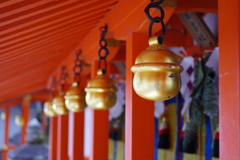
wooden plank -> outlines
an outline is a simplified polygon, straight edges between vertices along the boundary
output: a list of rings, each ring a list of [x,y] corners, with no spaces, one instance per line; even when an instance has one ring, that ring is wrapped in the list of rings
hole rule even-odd
[[[58,115],[58,126],[57,133],[58,131],[57,135],[58,133],[57,142],[57,160],[67,160],[69,159],[68,154],[68,134],[69,126],[68,128],[69,124],[69,118],[68,114],[64,115]]]
[[[133,88],[133,73],[131,72],[131,68],[134,64],[136,58],[138,54],[142,51],[146,49],[148,40],[147,36],[143,34],[137,33],[133,33],[127,38],[126,45],[127,43],[126,60],[126,124],[125,135],[126,139],[125,158],[127,160],[145,160],[149,159],[150,160],[154,159],[154,106],[153,101],[146,100],[138,96],[135,92]]]
[[[9,142],[9,125],[10,117],[9,119],[10,115],[10,107],[5,107],[4,109],[6,117],[4,123],[5,121],[4,126],[4,145],[8,146]],[[4,150],[2,150],[2,160],[8,160],[8,149]]]
[[[51,117],[50,120],[50,125],[49,140],[49,160],[57,160],[57,149],[58,133],[58,117]]]
[[[109,128],[109,119],[108,121],[109,110],[97,110],[91,109],[92,118],[91,131],[91,143],[90,156],[90,160],[107,160],[108,158],[108,148]],[[98,61],[96,61],[92,64],[91,69],[92,69],[91,74],[91,78],[95,78],[98,68]],[[109,70],[109,62],[108,65],[108,72]]]
[[[23,115],[24,124],[21,129],[21,144],[27,144],[26,138],[27,134],[27,125],[29,121],[30,113],[30,107],[31,99],[31,95],[27,95],[23,98],[22,109],[22,117]]]
[[[224,0],[218,0],[219,18],[219,77],[220,89],[219,93],[220,97],[220,135],[220,160],[235,160],[240,159],[240,110],[240,71],[239,73],[240,67],[240,11],[240,4],[239,0],[232,0],[231,2]]]

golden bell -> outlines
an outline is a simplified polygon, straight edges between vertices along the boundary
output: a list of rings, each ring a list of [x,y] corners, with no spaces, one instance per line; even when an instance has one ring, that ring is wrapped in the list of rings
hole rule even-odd
[[[144,51],[139,54],[135,61],[135,65],[131,67],[131,71],[135,73],[133,81],[134,90],[139,96],[145,99],[157,101],[167,100],[177,95],[180,89],[181,85],[181,81],[180,74],[183,70],[183,67],[178,64],[178,60],[175,54],[171,51],[167,50],[158,43],[158,37],[151,37],[149,40],[149,47]]]
[[[24,124],[24,119],[22,115],[16,115],[15,120],[15,124],[18,126],[22,127]]]
[[[78,112],[83,111],[86,107],[87,105],[85,99],[86,94],[84,90],[80,88],[77,82],[75,82],[72,84],[72,88],[67,91],[65,97],[64,95],[65,100],[65,104],[67,109],[70,111],[74,112]]]
[[[46,101],[44,104],[44,110],[43,110],[45,114],[46,115],[50,117],[58,116],[57,115],[54,111],[52,107],[52,101]]]
[[[115,87],[115,83],[109,78],[105,75],[103,74],[101,70],[99,70],[97,74],[98,74],[95,78],[88,82],[86,89],[85,87],[86,95],[86,99],[87,105],[94,109],[102,110],[111,108],[111,107],[115,105],[116,101],[116,96],[117,88]]]
[[[3,121],[6,119],[6,115],[5,112],[1,112],[1,115],[0,116]]]
[[[58,115],[63,115],[68,113],[68,111],[65,105],[64,93],[63,95],[63,93],[60,93],[60,95],[55,97],[53,100],[53,103],[52,107],[54,112]]]

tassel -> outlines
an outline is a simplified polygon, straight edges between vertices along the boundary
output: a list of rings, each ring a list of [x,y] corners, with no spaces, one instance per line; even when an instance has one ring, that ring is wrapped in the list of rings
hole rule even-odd
[[[197,126],[196,126],[190,122],[186,124],[186,130],[184,131],[183,144],[183,152],[192,154],[196,153],[197,149]],[[187,131],[187,127],[191,128],[191,130],[188,129]]]
[[[162,118],[162,120],[160,124],[159,131],[159,137],[158,148],[161,149],[169,149],[170,147],[170,140],[169,142],[170,137],[168,127],[166,115],[164,114]]]
[[[186,126],[186,123],[184,123],[184,124],[181,131],[180,135],[179,146],[179,151],[182,152],[183,152],[183,144],[184,134]]]
[[[216,158],[219,158],[219,129],[217,129],[217,131],[215,135],[213,146],[213,151],[212,156]]]

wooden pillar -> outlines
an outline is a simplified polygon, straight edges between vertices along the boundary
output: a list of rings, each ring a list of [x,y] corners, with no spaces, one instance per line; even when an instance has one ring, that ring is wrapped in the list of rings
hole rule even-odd
[[[69,119],[70,123],[69,130],[69,136],[70,140],[69,147],[69,160],[84,160],[84,149],[83,144],[84,146],[84,111],[80,112],[69,112]]]
[[[108,118],[109,112],[108,110],[97,110],[91,109],[92,114],[91,137],[91,143],[90,160],[107,160],[108,158],[108,147],[109,129],[109,122]],[[97,61],[92,64],[91,74],[91,78],[95,78],[98,68],[98,63]],[[107,74],[109,74],[110,63],[107,64],[108,68]]]
[[[154,160],[154,106],[153,101],[146,100],[138,96],[135,92],[133,88],[133,82],[132,84],[133,77],[133,73],[131,72],[131,68],[134,63],[136,58],[139,53],[147,48],[148,44],[148,40],[147,36],[139,33],[133,33],[127,38],[126,47],[126,105],[126,121],[125,138],[126,136],[125,159],[128,160]]]
[[[22,114],[24,121],[24,125],[22,127],[21,142],[23,144],[27,144],[26,140],[27,132],[27,125],[29,121],[30,108],[31,100],[31,95],[28,95],[23,98],[22,109]]]
[[[4,147],[5,147],[2,151],[2,160],[8,160],[8,152],[9,136],[9,122],[10,118],[9,120],[10,114],[10,107],[6,107],[5,110],[5,117],[4,132]]]
[[[49,136],[49,160],[57,160],[57,143],[58,137],[57,139],[58,135],[58,117],[51,117],[50,120],[50,127],[49,131],[50,129]]]
[[[58,118],[58,126],[57,131],[58,131],[57,135],[58,133],[57,140],[57,160],[66,160],[70,159],[68,157],[68,132],[69,126],[68,128],[69,124],[69,118],[68,114],[64,115],[59,115]]]
[[[69,155],[69,160],[84,160],[84,111],[80,111],[82,112],[69,112],[69,122],[70,120],[69,127]],[[81,76],[81,79],[80,86],[83,90],[86,86],[86,76]]]
[[[234,0],[230,1],[224,0],[218,0],[219,26],[219,74],[220,92],[219,90],[220,98],[220,160],[239,160],[240,158],[240,109],[240,52],[240,4],[239,0]]]

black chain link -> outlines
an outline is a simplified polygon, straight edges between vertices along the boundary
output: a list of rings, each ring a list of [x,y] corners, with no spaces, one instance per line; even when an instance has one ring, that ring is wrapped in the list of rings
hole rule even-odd
[[[74,63],[74,69],[73,67],[74,77],[74,81],[78,82],[79,85],[81,80],[81,79],[80,75],[81,77],[82,67],[82,62],[79,58],[82,52],[81,51],[80,49],[76,54],[76,59]]]
[[[154,23],[160,23],[162,27],[162,35],[160,36],[158,36],[158,43],[161,44],[163,43],[163,40],[165,36],[165,26],[163,21],[164,17],[164,11],[162,7],[160,6],[159,5],[163,3],[164,0],[162,0],[155,2],[153,0],[149,0],[152,2],[149,4],[148,4],[144,11],[147,17],[151,22],[150,21],[148,36],[151,37],[152,37],[152,28]],[[159,10],[160,11],[160,15],[162,16],[158,17],[152,17],[149,12],[151,8],[154,8]]]
[[[66,83],[66,74],[67,76],[65,69],[66,71],[66,67],[64,66],[62,66],[61,71],[59,82],[59,83],[61,86],[61,92],[64,92],[64,87]]]
[[[107,47],[107,42],[105,38],[105,36],[107,32],[107,25],[106,25],[100,28],[101,35],[100,36],[101,38],[99,42],[100,47],[101,47],[98,53],[99,58],[98,67],[99,69],[102,69],[102,71],[105,75],[107,68],[107,66],[106,59],[109,53],[109,50],[105,47]],[[101,65],[103,61],[104,66],[105,67],[101,68]],[[101,53],[105,52],[104,53],[104,54]]]

